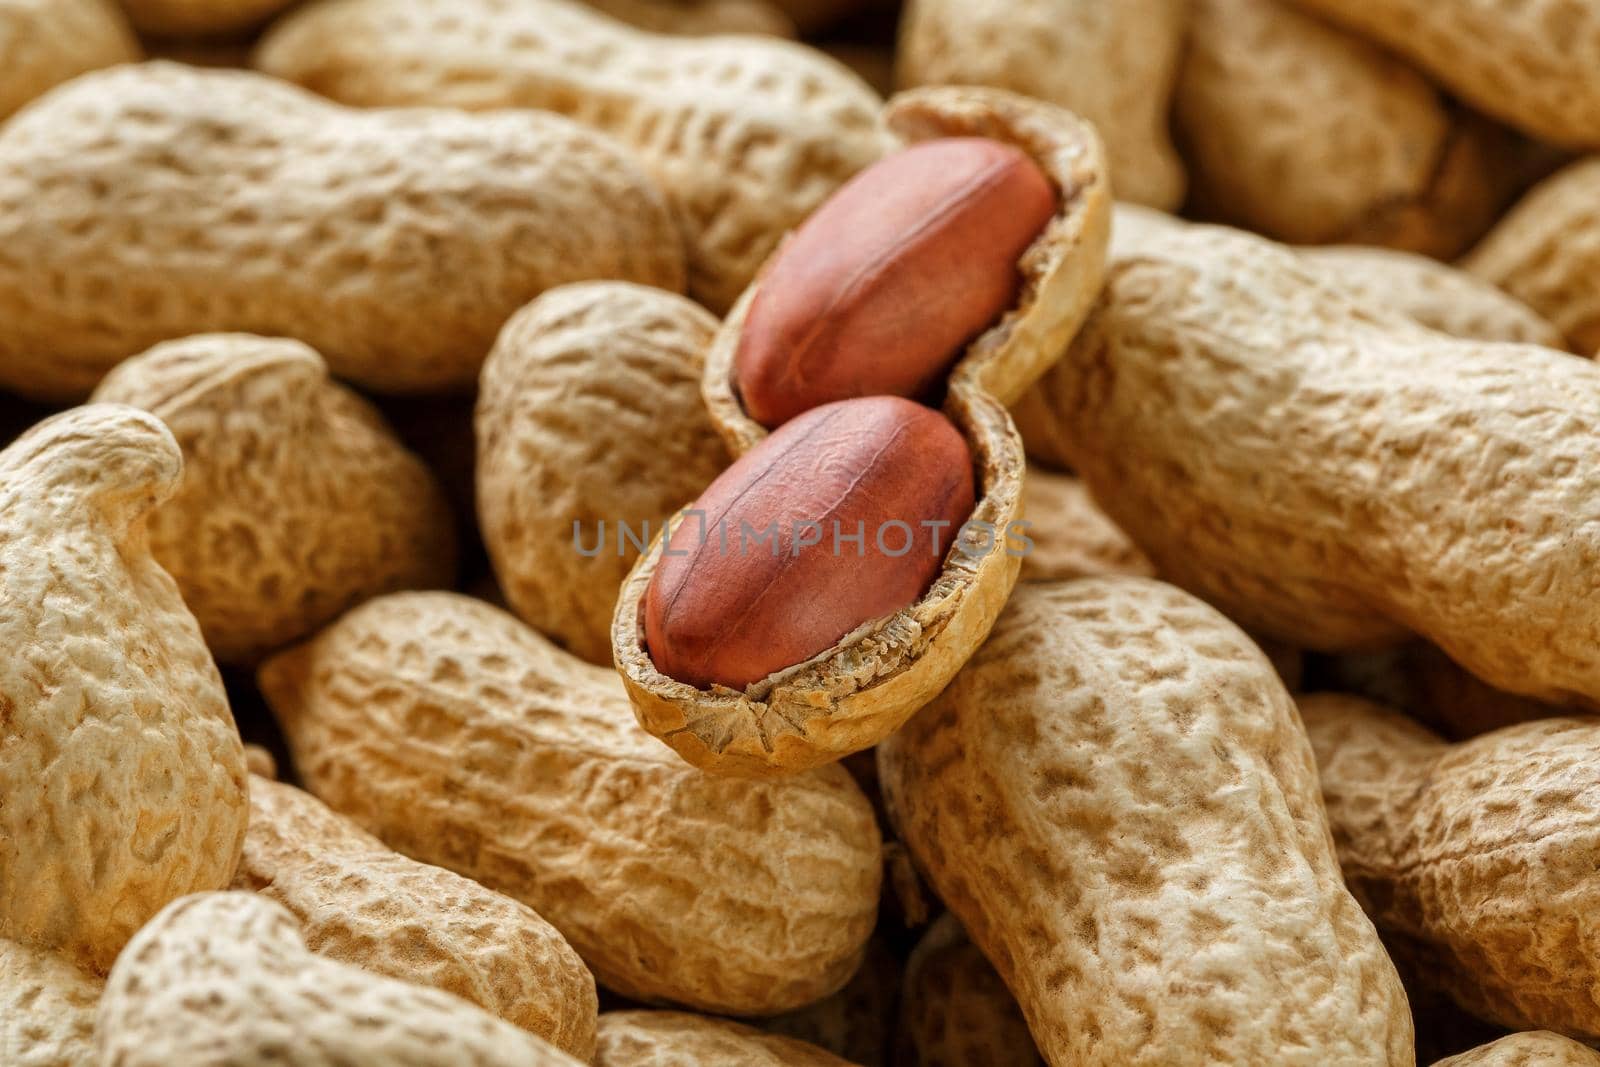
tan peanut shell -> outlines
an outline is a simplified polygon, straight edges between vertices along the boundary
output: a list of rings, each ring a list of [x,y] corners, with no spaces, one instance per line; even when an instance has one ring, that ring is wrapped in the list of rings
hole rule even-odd
[[[970,940],[956,918],[947,912],[926,931],[907,960],[901,999],[898,1034],[899,1048],[894,1067],[1040,1067],[1044,1065],[1018,1004],[994,968]]]
[[[1592,158],[1574,163],[1539,185],[1511,210],[1462,263],[1463,269],[1497,286],[1542,314],[1565,334],[1577,352],[1591,355],[1600,352],[1600,298],[1593,283],[1600,264],[1600,159]]]
[[[935,695],[983,640],[1016,580],[1020,559],[1005,542],[1006,528],[1020,517],[1024,456],[1004,405],[1016,399],[1058,355],[1082,321],[1100,285],[1111,214],[1104,155],[1092,127],[1061,109],[999,90],[937,87],[898,95],[888,108],[888,127],[909,144],[947,135],[989,137],[1022,148],[1040,167],[1060,194],[1059,212],[1019,262],[1024,285],[1016,307],[969,345],[951,372],[944,411],[963,432],[978,466],[980,496],[970,521],[988,523],[998,531],[992,550],[953,548],[932,588],[911,607],[858,628],[832,649],[739,692],[720,687],[698,690],[658,672],[645,645],[640,607],[664,547],[660,539],[639,559],[618,597],[613,633],[613,653],[641,723],[695,766],[720,774],[756,776],[787,773],[824,763],[875,744]],[[744,322],[761,283],[757,280],[722,325],[707,354],[703,391],[713,422],[736,455],[746,453],[768,433],[745,412],[733,386],[734,361]]]
[[[891,819],[929,881],[1012,989],[1045,1061],[1077,1067],[1255,1063],[1412,1063],[1412,1027],[1404,992],[1374,929],[1343,885],[1320,801],[1315,763],[1292,701],[1261,652],[1217,611],[1173,587],[1138,577],[1020,585],[987,643],[937,700],[879,746],[880,771]]]
[[[450,994],[387,977],[316,955],[307,947],[293,916],[277,903],[251,892],[201,893],[174,901],[138,933],[111,972],[96,1017],[96,1041],[102,1064],[118,1067],[170,1067],[211,1064],[233,1067],[576,1067],[579,1062],[540,1039]]]
[[[1338,693],[1303,697],[1299,706],[1316,751],[1326,805],[1347,883],[1386,937],[1390,950],[1416,974],[1474,1014],[1512,1028],[1547,1028],[1592,1040],[1600,1036],[1600,1006],[1592,995],[1600,972],[1600,941],[1592,922],[1597,894],[1592,873],[1600,859],[1600,775],[1592,755],[1600,736],[1600,720],[1587,717],[1555,718],[1516,725],[1453,746],[1399,713]]]
[[[238,860],[248,812],[243,752],[219,674],[173,581],[151,557],[145,525],[151,509],[175,492],[183,460],[171,433],[153,416],[122,405],[92,405],[49,418],[0,453],[0,688],[0,936],[61,950],[71,961],[103,972],[138,927],[175,896],[226,886]]]
[[[1290,251],[1242,233],[1211,227],[1164,226],[1117,247],[1101,304],[1044,384],[1068,458],[1110,516],[1150,557],[1163,576],[1206,598],[1248,628],[1304,648],[1333,651],[1382,647],[1416,631],[1492,686],[1553,703],[1600,700],[1600,601],[1592,595],[1600,529],[1600,366],[1543,347],[1453,340],[1353,299]]]
[[[251,819],[235,888],[260,892],[287,908],[299,922],[308,947],[320,955],[403,981],[444,990],[536,1035],[585,1062],[593,1055],[598,1000],[593,977],[559,933],[530,908],[449,871],[407,859],[300,789],[259,778],[251,779]]]
[[[1433,1067],[1600,1067],[1600,1053],[1578,1042],[1548,1031],[1530,1031],[1511,1035],[1467,1052],[1438,1061]]]
[[[10,1067],[86,1067],[96,1062],[94,1051],[94,1016],[104,981],[73,965],[59,954],[0,938],[0,1062]]]
[[[229,34],[251,29],[279,12],[291,7],[295,0],[117,0],[140,33],[159,36],[188,37]]]
[[[251,775],[274,781],[279,777],[276,759],[269,749],[259,744],[247,743],[244,746],[244,756],[247,769]]]
[[[888,1067],[902,964],[883,938],[875,937],[869,944],[866,956],[857,972],[843,988],[828,997],[785,1014],[752,1021],[761,1030],[805,1042],[860,1067]]]
[[[841,767],[762,784],[715,778],[694,771],[637,726],[615,674],[563,652],[507,614],[464,596],[396,594],[358,607],[311,642],[267,661],[259,676],[309,790],[408,856],[454,870],[531,906],[560,930],[603,984],[627,996],[733,1014],[771,1014],[814,1001],[844,985],[858,964],[874,921],[881,877],[880,842],[871,805]]]
[[[619,589],[639,552],[677,509],[691,502],[728,463],[728,455],[700,400],[702,356],[718,326],[713,316],[681,296],[624,283],[594,283],[554,289],[509,320],[484,367],[476,413],[478,506],[481,530],[501,587],[517,614],[536,629],[592,663],[611,663],[610,625]]]
[[[1168,116],[1184,38],[1189,0],[911,0],[902,19],[897,76],[902,87],[957,84],[991,86],[1031,96],[1071,110],[1094,124],[1104,140],[1117,198],[1173,211],[1184,201],[1185,168],[1170,140]]]
[[[1544,141],[1570,148],[1600,147],[1600,83],[1593,75],[1600,62],[1600,10],[1588,3],[1563,0],[1450,0],[1291,0],[1299,6],[1401,54],[1474,107]]]
[[[587,5],[615,19],[654,33],[700,36],[723,34],[759,34],[793,38],[797,32],[794,22],[770,0],[584,0]]]
[[[1387,306],[1428,327],[1456,338],[1538,345],[1564,350],[1568,345],[1560,330],[1523,302],[1483,280],[1429,258],[1408,252],[1363,246],[1330,246],[1301,249],[1299,253],[1358,299],[1373,306]]]
[[[1156,575],[1152,563],[1102,511],[1079,479],[1031,465],[1027,470],[1023,490],[1022,519],[1028,523],[1025,533],[1032,543],[1022,560],[1020,579],[1025,581],[1060,580],[1118,574],[1151,577]]]
[[[793,1038],[769,1034],[738,1023],[679,1012],[657,1011],[608,1012],[600,1017],[598,1050],[593,1067],[852,1067],[845,1060]]]
[[[239,334],[214,334],[167,342],[119,365],[101,382],[92,399],[141,407],[159,417],[175,435],[186,459],[180,491],[150,517],[150,541],[155,558],[172,574],[215,656],[223,662],[245,663],[310,633],[362,599],[398,589],[452,584],[455,567],[455,533],[444,496],[429,470],[402,446],[374,408],[354,392],[330,380],[324,360],[301,342]]]
[[[613,135],[633,150],[666,190],[689,242],[689,292],[719,314],[730,306],[783,235],[855,172],[878,158],[884,148],[877,95],[844,67],[794,43],[771,39],[685,38],[647,34],[565,0],[318,0],[278,24],[260,45],[255,62],[263,70],[353,105],[432,105],[476,109],[518,107],[556,111]]]
[[[54,86],[85,72],[140,58],[140,47],[114,0],[7,0],[0,4],[0,122]]]
[[[85,395],[112,366],[160,341],[217,330],[299,338],[319,351],[336,374],[381,391],[433,390],[471,385],[501,323],[525,302],[552,286],[602,276],[681,288],[683,254],[662,196],[615,143],[556,116],[527,113],[470,116],[451,111],[349,111],[261,75],[150,63],[91,74],[53,92],[0,129],[0,386],[43,399],[73,399]]]
[[[1204,214],[1295,243],[1344,242],[1387,245],[1445,256],[1458,254],[1492,225],[1496,213],[1516,192],[1515,140],[1485,121],[1456,108],[1423,77],[1382,49],[1295,9],[1290,0],[1194,0],[1187,54],[1175,96],[1175,123],[1192,173],[1196,205]]]

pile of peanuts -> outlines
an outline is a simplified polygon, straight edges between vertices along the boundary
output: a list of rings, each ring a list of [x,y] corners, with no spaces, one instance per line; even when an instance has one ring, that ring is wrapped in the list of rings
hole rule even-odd
[[[1600,421],[1600,43],[1598,0],[0,0],[0,1067],[1347,1067],[1600,1067]]]

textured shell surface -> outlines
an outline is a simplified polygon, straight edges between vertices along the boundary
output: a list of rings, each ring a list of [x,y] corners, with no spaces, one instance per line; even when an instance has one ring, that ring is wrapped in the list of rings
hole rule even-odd
[[[451,106],[472,109],[527,107],[555,111],[607,132],[634,150],[666,189],[689,242],[690,293],[718,314],[730,307],[779,240],[850,176],[878,158],[889,144],[878,122],[881,100],[845,66],[792,42],[746,37],[685,38],[646,34],[568,0],[319,0],[284,20],[264,39],[255,59],[261,69],[350,104]]]
[[[139,932],[112,968],[95,1020],[100,1063],[122,1067],[173,1067],[180,1064],[216,1064],[231,1067],[576,1067],[580,1063],[536,1036],[492,1016],[460,998],[318,956],[307,947],[294,917],[277,902],[249,892],[191,894],[170,904]]]
[[[559,929],[603,984],[637,1000],[674,1002],[721,1013],[759,1015],[792,1009],[838,990],[856,970],[873,927],[882,876],[880,838],[871,804],[841,766],[761,783],[705,776],[638,727],[616,673],[565,653],[504,612],[461,595],[414,593],[384,597],[357,608],[312,641],[266,662],[259,676],[310,790],[406,855],[456,871],[530,905]]]
[[[877,749],[889,815],[923,873],[1012,989],[1047,1062],[1087,1065],[1412,1063],[1412,1025],[1404,991],[1372,925],[1343,885],[1318,790],[1316,766],[1293,703],[1266,658],[1241,631],[1212,608],[1171,586],[1138,577],[1020,585],[990,638],[941,696]]]
[[[78,967],[56,953],[0,938],[0,1061],[11,1067],[82,1067],[95,1062],[94,1017],[104,980]]]
[[[1558,704],[1600,701],[1600,600],[1588,595],[1600,568],[1600,366],[1542,347],[1449,339],[1389,310],[1361,304],[1289,250],[1239,232],[1172,224],[1119,233],[1108,282],[1097,311],[1044,384],[1062,446],[1107,513],[1151,558],[1162,575],[1210,600],[1251,630],[1303,647],[1327,651],[1372,649],[1419,632],[1495,687]]]
[[[1109,4],[1096,0],[911,0],[904,15],[898,59],[900,85],[981,85],[1014,91],[1070,109],[1097,126],[1105,140],[1114,185],[1118,198],[1170,210],[1183,202],[1185,170],[1168,134],[1168,112],[1184,39],[1188,0],[1121,0]]]
[[[0,643],[7,651],[0,663],[0,936],[60,950],[76,963],[103,971],[143,922],[177,895],[226,886],[238,862],[248,811],[243,751],[218,671],[173,580],[151,557],[145,528],[150,510],[175,492],[183,461],[173,436],[155,417],[123,405],[91,405],[45,420],[0,453]]]
[[[446,110],[352,111],[257,73],[192,68],[159,62],[115,67],[59,87],[0,129],[0,386],[43,399],[80,399],[113,365],[161,341],[218,330],[295,337],[321,352],[336,374],[378,391],[405,392],[469,387],[505,318],[546,288],[607,276],[677,289],[683,285],[683,247],[661,192],[615,141],[556,116],[528,112],[473,116]]]
[[[901,1001],[896,1064],[924,1067],[1045,1067],[1020,1008],[998,973],[968,937],[956,916],[947,913],[929,927],[908,957]]]
[[[114,0],[3,0],[0,4],[0,121],[49,89],[84,72],[138,59],[141,49]]]
[[[152,412],[171,429],[185,456],[184,478],[177,494],[153,514],[149,523],[151,551],[174,578],[219,661],[246,663],[313,631],[363,599],[397,589],[449,585],[455,573],[455,532],[443,493],[426,466],[402,446],[376,411],[355,392],[331,380],[322,357],[298,341],[223,333],[167,342],[118,366],[101,382],[92,399],[129,404]]]
[[[1531,1031],[1511,1035],[1475,1049],[1436,1062],[1434,1067],[1600,1067],[1600,1052],[1569,1038],[1547,1031]]]
[[[657,1011],[618,1011],[601,1015],[595,1067],[851,1067],[848,1062],[830,1053],[793,1038],[768,1033],[737,1023],[679,1012]]]
[[[1022,561],[1020,579],[1024,581],[1046,581],[1114,575],[1155,576],[1153,564],[1101,510],[1080,479],[1030,465],[1024,484],[1022,519],[1028,524],[1024,532],[1031,542]]]
[[[1508,727],[1452,746],[1400,713],[1343,694],[1314,694],[1300,699],[1301,711],[1315,749],[1329,817],[1347,882],[1410,972],[1475,1015],[1509,1027],[1547,1028],[1591,1041],[1600,1036],[1600,1012],[1592,993],[1600,977],[1600,940],[1591,921],[1599,896],[1589,875],[1600,858],[1600,776],[1592,756],[1600,731],[1600,721],[1592,717],[1551,718]]]
[[[446,991],[539,1036],[574,1057],[587,1061],[593,1054],[598,999],[593,978],[561,935],[532,909],[454,873],[408,859],[301,789],[260,778],[251,778],[251,819],[234,888],[257,891],[281,904],[297,918],[309,948],[320,955],[404,981]]]
[[[728,463],[728,455],[701,401],[699,385],[703,352],[718,324],[710,314],[681,296],[624,283],[594,283],[554,289],[509,320],[484,367],[476,415],[478,517],[500,586],[519,617],[585,659],[605,665],[611,661],[610,626],[619,589],[640,549],[674,512],[697,497]]]

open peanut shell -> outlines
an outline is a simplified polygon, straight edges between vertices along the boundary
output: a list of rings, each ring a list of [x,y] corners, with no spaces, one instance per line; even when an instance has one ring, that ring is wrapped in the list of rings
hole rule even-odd
[[[907,144],[943,137],[980,136],[1014,145],[1030,155],[1059,190],[1057,214],[1018,262],[1023,281],[1016,306],[968,346],[951,371],[942,410],[963,434],[973,454],[979,495],[966,533],[949,551],[940,574],[921,598],[900,611],[859,626],[828,650],[738,691],[719,686],[701,690],[657,671],[646,644],[641,606],[666,542],[660,536],[636,564],[621,590],[612,629],[613,654],[641,724],[692,764],[713,773],[755,777],[793,773],[877,744],[941,691],[986,637],[1016,582],[1021,560],[1005,533],[1020,517],[1025,462],[1020,439],[1006,409],[1062,354],[1089,312],[1103,281],[1111,218],[1109,177],[1100,140],[1091,125],[1054,106],[998,90],[949,86],[900,94],[886,106],[885,123]],[[708,350],[702,391],[713,422],[735,456],[744,454],[766,437],[768,430],[747,415],[734,385],[734,362],[744,322],[763,279],[758,275],[726,319]]]

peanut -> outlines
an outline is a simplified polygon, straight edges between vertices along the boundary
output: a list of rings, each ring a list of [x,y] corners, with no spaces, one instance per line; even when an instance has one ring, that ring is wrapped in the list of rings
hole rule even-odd
[[[483,535],[502,588],[519,617],[592,663],[611,663],[610,626],[618,591],[640,549],[671,514],[706,488],[729,461],[700,399],[699,382],[703,353],[718,325],[708,313],[679,296],[623,283],[593,283],[552,290],[508,321],[484,368],[476,416],[478,504]]]
[[[310,791],[406,855],[459,872],[533,907],[565,936],[603,984],[629,997],[678,1002],[701,1010],[752,1015],[786,1011],[829,994],[854,972],[873,925],[880,883],[880,842],[870,804],[841,767],[760,784],[702,776],[638,728],[614,673],[570,657],[503,612],[452,594],[396,594],[356,608],[313,641],[267,661],[259,677]]]
[[[103,971],[138,927],[175,896],[227,885],[238,860],[248,812],[243,752],[218,672],[173,581],[150,556],[145,525],[149,511],[175,491],[182,473],[182,456],[172,436],[155,417],[119,404],[82,407],[41,423],[0,453],[0,690],[0,798],[0,936],[60,950],[75,963]]]
[[[276,760],[270,750],[260,744],[246,743],[244,747],[244,754],[247,770],[251,775],[274,781],[278,779],[278,769]]]
[[[51,88],[82,73],[139,58],[140,48],[114,0],[9,0],[0,7],[0,122]]]
[[[719,314],[729,307],[779,240],[844,180],[879,157],[884,148],[877,96],[846,69],[811,51],[780,40],[667,37],[643,33],[566,0],[524,0],[511,6],[497,0],[319,0],[284,20],[265,38],[256,55],[259,68],[353,105],[422,104],[476,109],[525,107],[556,111],[615,135],[630,146],[661,181],[688,236],[690,293]]]
[[[548,287],[589,278],[615,277],[673,287],[682,285],[681,247],[661,195],[612,142],[554,116],[348,111],[262,76],[151,63],[89,75],[53,92],[0,129],[0,386],[50,400],[83,397],[114,364],[162,340],[222,329],[295,337],[323,353],[335,373],[381,391],[434,390],[471,384],[504,318]]]
[[[753,1021],[763,1031],[801,1040],[860,1067],[887,1067],[895,1019],[901,963],[882,938],[874,938],[858,971],[844,987],[828,997],[791,1012]]]
[[[594,979],[561,935],[531,909],[453,873],[407,859],[303,791],[257,777],[251,781],[251,818],[235,888],[258,891],[284,906],[300,922],[307,947],[320,955],[397,979],[442,990],[537,1035],[578,1059],[589,1060],[594,1052],[597,1003]]]
[[[1248,628],[1301,647],[1333,652],[1399,643],[1412,631],[1429,638],[1466,669],[1498,688],[1552,702],[1600,699],[1600,602],[1588,595],[1600,549],[1600,426],[1592,400],[1600,396],[1600,370],[1592,362],[1539,347],[1450,340],[1390,312],[1357,304],[1290,251],[1242,234],[1214,228],[1152,228],[1118,252],[1100,307],[1044,385],[1070,460],[1112,519],[1151,557],[1161,575],[1207,598]]]
[[[922,596],[938,574],[974,502],[972,460],[965,443],[948,418],[911,401],[884,396],[827,403],[790,422],[734,464],[708,488],[690,511],[704,521],[680,520],[653,575],[642,606],[646,646],[659,671],[698,688],[743,689],[827,651],[864,624],[897,613]],[[751,547],[752,531],[769,531],[771,548]],[[840,534],[862,538],[855,552],[841,546]]]
[[[691,36],[742,33],[760,34],[793,38],[797,32],[794,23],[784,11],[767,0],[627,0],[584,0],[587,4],[611,17],[650,32]]]
[[[1548,1028],[1590,1039],[1600,1036],[1600,1009],[1592,994],[1600,971],[1600,945],[1590,920],[1596,906],[1592,874],[1600,854],[1593,813],[1600,793],[1592,758],[1600,727],[1592,718],[1555,718],[1513,726],[1453,746],[1400,715],[1354,697],[1320,693],[1301,699],[1301,713],[1314,745],[1329,818],[1348,885],[1386,936],[1391,951],[1424,980],[1476,1015],[1513,1028]]]
[[[1585,159],[1562,170],[1532,190],[1463,261],[1463,268],[1531,306],[1561,329],[1577,352],[1591,355],[1600,352],[1600,298],[1594,294],[1593,280],[1600,265],[1600,229],[1596,225],[1595,197],[1600,194],[1600,159]]]
[[[793,1038],[766,1034],[749,1026],[685,1013],[662,1011],[609,1012],[601,1016],[595,1067],[851,1067],[845,1060]]]
[[[1372,927],[1344,887],[1318,797],[1316,766],[1291,700],[1263,654],[1215,610],[1171,587],[1138,577],[1021,585],[986,643],[931,706],[879,746],[880,771],[891,819],[932,885],[1012,989],[1046,1062],[1073,1065],[1411,1063],[1412,1027],[1403,989]]]
[[[927,141],[891,156],[857,175],[813,214],[763,271],[762,286],[750,305],[735,358],[737,386],[747,414],[771,429],[821,404],[858,396],[925,396],[969,342],[1015,305],[1021,281],[1016,263],[1056,213],[1056,196],[1047,177],[1022,150],[994,141],[971,137]]]
[[[231,892],[192,895],[171,903],[136,935],[111,971],[96,1017],[96,1040],[101,1062],[119,1067],[173,1067],[180,1064],[295,1067],[573,1067],[580,1063],[540,1039],[447,993],[402,982],[315,955],[306,946],[293,917],[278,904],[252,893]]]
[[[885,125],[905,142],[979,137],[1020,148],[1048,178],[1058,195],[1056,215],[1016,264],[1024,280],[1015,306],[964,349],[947,377],[943,411],[964,437],[975,466],[976,501],[962,549],[950,554],[926,594],[899,611],[862,625],[807,661],[753,664],[786,668],[742,690],[697,688],[659,669],[647,645],[645,599],[668,543],[660,540],[640,558],[619,595],[613,628],[613,653],[641,723],[696,766],[720,774],[760,777],[791,772],[839,759],[877,743],[936,694],[984,638],[1016,577],[1021,561],[1012,537],[1020,510],[1024,458],[1003,404],[1015,400],[1047,368],[1082,322],[1100,284],[1111,215],[1103,151],[1092,128],[1060,108],[994,89],[935,88],[900,95],[888,107]],[[752,309],[771,280],[765,275],[748,289],[718,332],[708,353],[701,387],[713,422],[735,455],[761,447],[769,432],[747,412],[735,384],[735,359]]]
[[[1022,560],[1020,578],[1026,581],[1046,581],[1120,574],[1153,577],[1154,569],[1148,559],[1101,510],[1079,479],[1030,466],[1024,484],[1023,519],[1028,525],[1025,532],[1032,544]]]
[[[1468,1052],[1438,1061],[1433,1067],[1600,1067],[1600,1053],[1575,1041],[1547,1031],[1534,1031],[1511,1035]]]
[[[94,1063],[94,1015],[104,982],[73,965],[59,955],[0,938],[0,1061],[10,1067],[79,1067]]]
[[[1600,82],[1592,76],[1600,60],[1600,11],[1588,4],[1551,0],[1461,0],[1443,5],[1432,0],[1292,0],[1299,5],[1405,56],[1471,105],[1538,138],[1571,148],[1600,147]]]
[[[329,380],[327,366],[316,353],[297,341],[221,333],[165,343],[116,367],[100,384],[92,399],[143,407],[166,423],[185,454],[184,480],[178,493],[150,517],[151,551],[177,582],[214,655],[222,662],[248,663],[319,628],[361,600],[398,588],[451,584],[455,566],[454,535],[442,493],[427,469],[400,445],[376,411],[355,393]]]
[[[947,913],[932,925],[917,944],[907,962],[900,1010],[898,1067],[1044,1067],[1017,1002],[989,962],[971,942],[955,917]]]
[[[1117,198],[1174,210],[1184,198],[1185,171],[1168,135],[1168,113],[1187,21],[1186,0],[1121,0],[1109,5],[1096,0],[909,0],[901,29],[899,76],[902,86],[960,84],[993,86],[1035,97],[1073,110],[1095,124],[1105,138]]]

